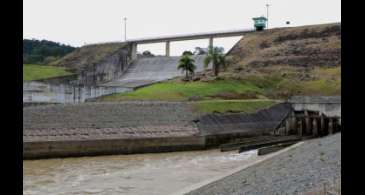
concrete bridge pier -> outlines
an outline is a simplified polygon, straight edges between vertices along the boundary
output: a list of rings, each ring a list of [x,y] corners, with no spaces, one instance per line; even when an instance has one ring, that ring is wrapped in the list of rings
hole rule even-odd
[[[130,55],[132,61],[133,60],[137,59],[137,43],[131,43],[130,48],[130,53],[131,51]]]
[[[166,41],[165,50],[166,50],[165,53],[166,57],[169,57],[170,55],[170,41]]]
[[[209,48],[212,47],[213,47],[213,37],[209,37]]]
[[[312,132],[313,136],[318,136],[318,129],[317,120],[318,119],[314,118],[312,124],[313,129]]]

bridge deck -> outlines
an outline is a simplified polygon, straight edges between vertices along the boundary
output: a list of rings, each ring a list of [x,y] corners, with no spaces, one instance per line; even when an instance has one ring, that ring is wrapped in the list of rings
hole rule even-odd
[[[201,39],[213,37],[215,38],[220,37],[224,37],[239,36],[256,31],[253,29],[239,29],[237,30],[219,31],[200,33],[185,34],[179,35],[165,36],[155,37],[132,39],[127,40],[127,42],[140,44],[147,43],[153,43],[169,41],[179,41],[188,40]]]

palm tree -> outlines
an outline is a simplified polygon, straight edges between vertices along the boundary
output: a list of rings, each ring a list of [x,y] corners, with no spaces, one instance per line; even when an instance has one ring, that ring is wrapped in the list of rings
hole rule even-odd
[[[223,49],[218,47],[209,47],[208,53],[204,60],[205,69],[211,62],[212,62],[214,74],[216,76],[218,76],[220,67],[223,66],[223,68],[226,64],[225,56],[223,53]]]
[[[179,63],[177,69],[182,69],[180,70],[185,71],[186,75],[185,77],[187,81],[188,79],[189,81],[189,75],[193,75],[196,68],[195,64],[195,60],[191,58],[191,55],[189,54],[185,54],[180,58]]]

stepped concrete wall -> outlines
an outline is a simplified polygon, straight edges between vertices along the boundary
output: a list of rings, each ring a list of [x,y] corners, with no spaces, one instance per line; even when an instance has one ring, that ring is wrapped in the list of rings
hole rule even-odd
[[[279,122],[284,118],[289,108],[286,104],[280,104],[253,114],[246,114],[210,115],[202,116],[193,112],[190,103],[174,102],[137,102],[107,103],[93,103],[39,106],[35,107],[23,107],[23,148],[24,158],[41,158],[109,154],[123,154],[153,152],[161,152],[202,149],[216,146],[236,138],[260,135],[274,129]]]

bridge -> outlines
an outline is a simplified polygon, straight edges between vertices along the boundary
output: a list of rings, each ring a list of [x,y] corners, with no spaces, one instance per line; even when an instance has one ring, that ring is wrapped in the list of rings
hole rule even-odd
[[[131,50],[131,58],[136,60],[137,56],[137,45],[139,44],[143,44],[158,43],[165,42],[165,54],[167,57],[170,56],[170,42],[177,41],[193,40],[202,39],[209,39],[209,46],[213,46],[213,39],[215,38],[230,37],[237,36],[241,36],[245,34],[250,33],[255,31],[255,29],[251,28],[253,29],[243,29],[224,31],[207,32],[203,33],[184,34],[180,35],[168,36],[153,37],[149,38],[133,39],[126,40],[126,42],[130,44]]]

